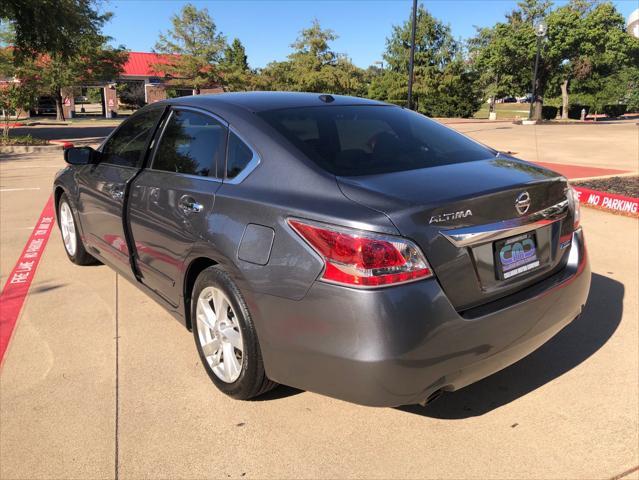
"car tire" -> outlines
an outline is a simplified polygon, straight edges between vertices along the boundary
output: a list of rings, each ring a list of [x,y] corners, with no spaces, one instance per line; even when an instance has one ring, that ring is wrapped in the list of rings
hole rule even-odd
[[[269,380],[265,372],[257,334],[251,316],[241,292],[226,272],[216,266],[212,266],[202,271],[197,278],[191,296],[191,320],[195,343],[201,360],[207,373],[218,389],[230,397],[241,400],[247,400],[260,395],[274,388],[277,384]]]
[[[98,263],[96,259],[87,252],[78,231],[77,227],[78,223],[76,214],[68,199],[67,195],[63,193],[60,198],[58,204],[58,225],[62,235],[62,239],[65,251],[70,261],[77,265],[92,265]]]

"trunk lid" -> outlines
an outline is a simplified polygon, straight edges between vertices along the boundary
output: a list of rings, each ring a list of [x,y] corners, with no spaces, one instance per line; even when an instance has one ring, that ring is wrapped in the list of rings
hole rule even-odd
[[[434,271],[444,291],[455,308],[460,311],[484,304],[515,292],[547,276],[561,268],[566,263],[572,232],[572,213],[566,205],[566,179],[554,172],[517,159],[500,154],[494,158],[422,169],[355,177],[336,177],[343,193],[352,200],[386,214],[396,226],[402,235],[418,243]],[[518,235],[533,231],[539,266],[507,279],[503,278],[494,247],[496,240]],[[527,210],[522,213],[514,206],[519,198],[521,211],[528,202]],[[528,199],[520,197],[526,191]]]

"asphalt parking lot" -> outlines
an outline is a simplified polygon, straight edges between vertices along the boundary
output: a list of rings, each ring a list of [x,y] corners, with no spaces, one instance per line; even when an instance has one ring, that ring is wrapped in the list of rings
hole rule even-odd
[[[237,402],[217,392],[199,363],[191,334],[152,301],[105,266],[77,267],[67,260],[57,227],[52,233],[0,370],[0,478],[114,478],[174,478],[539,478],[639,478],[639,256],[639,225],[636,219],[583,208],[583,222],[593,273],[591,292],[585,314],[533,354],[497,374],[457,392],[447,394],[428,407],[380,409],[359,406],[283,386],[257,401]],[[50,195],[53,174],[63,165],[60,154],[0,154],[0,281],[4,285]],[[601,156],[610,149],[610,138],[621,139],[615,158],[604,166],[637,171],[639,156],[635,129],[591,130],[577,134],[608,139],[597,143]],[[459,128],[496,147],[521,152],[526,159],[537,150],[515,130],[498,130],[498,125],[473,124]],[[576,162],[571,148],[553,139],[547,147],[554,157],[545,161]],[[591,146],[591,157],[580,157],[584,165],[602,165]],[[583,152],[589,145],[574,147]]]

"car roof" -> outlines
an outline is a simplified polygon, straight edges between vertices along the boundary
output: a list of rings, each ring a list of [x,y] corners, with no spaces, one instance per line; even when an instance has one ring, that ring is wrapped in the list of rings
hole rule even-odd
[[[221,106],[241,108],[253,112],[291,108],[322,106],[367,105],[389,105],[382,102],[363,98],[340,95],[298,92],[273,92],[259,91],[257,92],[240,92],[198,95],[167,100],[165,103],[187,105],[204,108]]]

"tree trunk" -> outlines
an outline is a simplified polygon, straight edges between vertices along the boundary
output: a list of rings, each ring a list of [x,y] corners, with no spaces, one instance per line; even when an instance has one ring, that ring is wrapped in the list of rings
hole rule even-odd
[[[533,120],[540,121],[542,118],[542,102],[538,99],[534,102],[533,115]]]
[[[57,89],[55,95],[54,95],[56,106],[56,120],[60,121],[64,121],[65,119],[63,107],[63,101],[60,89]]]
[[[496,96],[494,95],[490,97],[489,112],[494,112],[495,110],[495,108]]]
[[[569,79],[565,79],[561,84],[562,104],[562,112],[561,116],[562,120],[568,120],[569,116],[568,117],[569,103],[569,92],[568,94]]]
[[[3,139],[7,139],[9,135],[9,120],[10,116],[8,112],[8,110],[4,110],[2,111],[4,120],[3,131]]]

